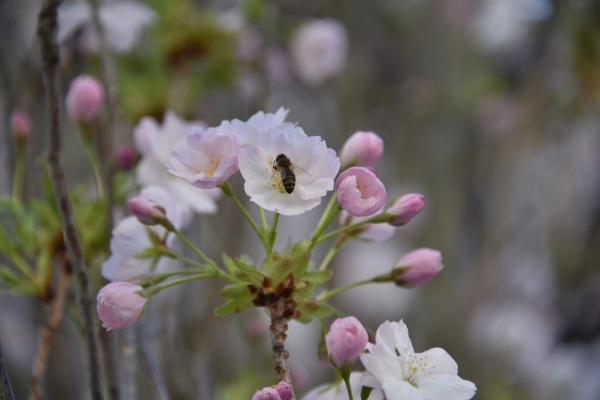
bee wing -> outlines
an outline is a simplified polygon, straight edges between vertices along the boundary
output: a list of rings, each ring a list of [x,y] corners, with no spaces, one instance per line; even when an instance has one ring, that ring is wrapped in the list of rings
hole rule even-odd
[[[294,164],[291,167],[294,172],[294,173],[298,174],[298,173],[302,174],[306,174],[307,172],[306,170]]]

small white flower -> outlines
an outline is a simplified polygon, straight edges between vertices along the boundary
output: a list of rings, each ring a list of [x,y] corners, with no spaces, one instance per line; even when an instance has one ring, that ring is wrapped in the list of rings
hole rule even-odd
[[[345,67],[347,54],[348,43],[347,34],[344,26],[337,21],[330,19],[322,19],[307,23],[300,28],[294,36],[291,46],[292,54],[296,69],[300,77],[305,83],[315,86],[336,75]]]
[[[107,43],[110,49],[118,53],[126,53],[135,48],[139,41],[144,28],[156,21],[156,13],[145,4],[137,1],[125,0],[127,1],[106,1],[100,4],[99,13],[100,20],[104,27]],[[81,32],[81,39],[84,49],[96,53],[98,49],[98,37],[92,25],[90,7],[86,4],[77,3],[61,6],[58,13],[59,29],[57,36],[59,42],[63,42]]]
[[[170,173],[184,179],[189,183],[200,188],[208,189],[217,187],[223,183],[238,170],[238,159],[239,147],[236,139],[231,133],[222,130],[218,128],[210,128],[203,132],[191,135],[180,144],[167,165]]]
[[[137,257],[140,253],[152,246],[149,235],[152,231],[161,237],[166,233],[166,229],[159,225],[151,226],[144,225],[135,216],[130,216],[119,222],[113,230],[110,243],[111,255],[102,267],[102,276],[111,281],[136,281],[157,271],[160,272],[170,268],[174,264],[171,259],[161,258],[153,269],[153,259],[144,259]],[[191,220],[191,213],[189,209],[182,207],[180,203],[176,202],[168,192],[159,186],[145,187],[139,195],[148,199],[165,209],[166,215],[175,228],[180,229],[188,225]],[[168,246],[172,244],[172,235],[167,241]]]
[[[323,140],[316,136],[307,136],[301,128],[290,124],[283,124],[263,134],[255,134],[240,151],[239,167],[245,182],[244,188],[251,200],[263,208],[286,215],[297,215],[316,207],[321,201],[322,197],[334,187],[334,179],[340,167],[340,161],[334,150],[328,148]],[[292,192],[288,193],[284,190],[280,170],[274,168],[274,162],[279,154],[285,155],[291,162],[291,168],[295,176],[295,184]],[[255,121],[248,120],[248,125],[254,124],[264,127],[270,125],[268,117],[257,117]]]
[[[223,121],[218,127],[220,131],[231,132],[236,138],[240,147],[249,144],[254,144],[255,140],[264,135],[272,129],[286,125],[292,126],[292,124],[284,121],[290,110],[281,107],[274,113],[267,113],[260,111],[253,115],[245,122],[235,119],[231,121]]]
[[[475,395],[476,387],[472,382],[461,379],[458,375],[458,365],[446,351],[440,348],[433,348],[422,353],[415,353],[409,337],[406,325],[401,321],[397,323],[387,321],[378,328],[376,335],[376,344],[369,344],[367,348],[368,352],[361,356],[362,363],[371,375],[363,378],[363,385],[383,390],[388,400],[469,400]]]
[[[156,185],[163,187],[182,205],[198,213],[213,213],[217,211],[215,199],[220,195],[219,189],[207,190],[197,188],[189,184],[185,180],[168,173],[166,165],[179,142],[186,139],[191,133],[203,131],[206,127],[199,123],[189,123],[179,118],[173,112],[167,112],[162,127],[152,118],[144,117],[134,130],[136,147],[143,157],[137,168],[136,173],[138,182],[143,186]]]
[[[348,400],[348,393],[344,383],[342,381],[340,384],[335,386],[329,385],[321,385],[313,389],[304,396],[302,400]],[[362,386],[361,382],[363,378],[363,373],[357,372],[353,372],[350,376],[350,383],[352,392],[355,399],[360,399]],[[383,400],[384,398],[383,393],[379,390],[373,390],[369,395],[368,400]]]

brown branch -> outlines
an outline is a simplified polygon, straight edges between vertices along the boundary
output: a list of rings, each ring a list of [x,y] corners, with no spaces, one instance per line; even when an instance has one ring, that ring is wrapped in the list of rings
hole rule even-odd
[[[43,400],[42,390],[40,386],[46,372],[48,360],[54,337],[60,328],[64,319],[65,311],[65,306],[70,278],[70,267],[68,263],[62,267],[54,295],[50,305],[50,312],[48,320],[45,326],[40,331],[40,337],[37,349],[36,356],[33,366],[33,374],[30,386],[31,393],[30,400]]]
[[[60,103],[58,87],[58,78],[59,50],[56,41],[57,19],[57,8],[62,0],[45,0],[38,17],[38,36],[40,43],[43,66],[43,73],[46,92],[48,110],[49,140],[49,163],[63,235],[69,261],[77,278],[80,304],[82,314],[90,368],[90,388],[92,400],[102,399],[102,395],[99,382],[99,376],[98,353],[96,348],[95,327],[95,321],[92,310],[93,304],[90,298],[89,285],[79,240],[74,224],[60,157],[61,147],[60,114]]]
[[[288,366],[287,365],[287,360],[289,357],[289,353],[285,348],[285,341],[287,338],[288,325],[286,312],[287,308],[285,299],[283,298],[268,306],[271,318],[271,324],[270,326],[272,345],[273,358],[275,363],[275,370],[279,376],[280,380],[283,380],[291,385],[292,383]]]
[[[8,373],[6,368],[4,362],[2,355],[1,346],[0,347],[0,400],[13,400],[15,399]]]

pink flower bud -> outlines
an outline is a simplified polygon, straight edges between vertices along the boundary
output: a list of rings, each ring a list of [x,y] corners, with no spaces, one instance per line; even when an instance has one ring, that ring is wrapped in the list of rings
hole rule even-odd
[[[96,118],[100,112],[104,96],[104,90],[101,83],[94,77],[87,75],[80,75],[72,81],[67,95],[66,102],[67,114],[74,122],[90,122]]]
[[[29,116],[24,112],[20,110],[15,110],[11,115],[10,119],[10,123],[11,129],[13,133],[16,138],[26,140],[31,134],[31,122]]]
[[[394,215],[394,217],[390,222],[391,225],[397,226],[401,226],[406,224],[423,210],[425,204],[423,195],[414,193],[405,195],[394,201],[392,205],[386,210],[386,213]]]
[[[280,396],[277,391],[273,388],[269,387],[256,392],[252,398],[252,400],[282,400]]]
[[[342,165],[348,166],[355,165],[373,168],[383,156],[384,146],[383,140],[376,134],[372,132],[358,131],[351,136],[342,147],[341,154],[341,159]]]
[[[131,146],[122,146],[117,150],[116,155],[116,164],[119,169],[123,171],[127,171],[131,169],[135,164],[138,158],[138,154],[135,149]]]
[[[155,225],[167,219],[165,209],[153,201],[141,196],[137,196],[128,200],[128,207],[133,214],[137,217],[140,222],[147,225]]]
[[[136,321],[140,316],[143,310],[147,300],[144,296],[139,293],[143,287],[132,283],[124,282],[113,282],[101,288],[97,296],[97,310],[99,317],[103,323],[103,327],[110,329],[117,329],[127,327]]]
[[[274,388],[277,392],[281,400],[292,400],[293,394],[293,392],[292,385],[284,381],[281,381],[281,382],[274,386]]]
[[[368,340],[368,335],[365,329],[358,319],[352,316],[336,319],[332,324],[329,331],[326,336],[326,342],[328,353],[334,364],[338,367],[354,362],[360,355],[366,347]]]
[[[443,269],[441,252],[427,248],[420,248],[405,255],[399,260],[392,272],[393,279],[397,285],[412,287],[428,282],[434,277]]]
[[[372,171],[364,167],[351,167],[340,174],[336,181],[337,199],[341,207],[351,215],[360,217],[372,215],[381,209],[386,200],[386,190],[384,185]]]

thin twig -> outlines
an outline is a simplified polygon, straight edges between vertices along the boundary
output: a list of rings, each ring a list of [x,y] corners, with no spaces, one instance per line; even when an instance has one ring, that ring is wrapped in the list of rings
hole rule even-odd
[[[98,354],[96,346],[94,319],[92,309],[93,305],[89,293],[89,285],[79,240],[74,224],[60,157],[61,147],[60,114],[60,103],[58,87],[58,77],[59,51],[56,40],[57,20],[57,8],[62,0],[46,0],[43,5],[38,17],[38,36],[40,43],[43,66],[43,73],[47,99],[49,134],[49,162],[60,220],[69,262],[77,278],[80,304],[82,314],[90,368],[90,388],[92,400],[102,399],[102,395],[99,380]]]
[[[2,354],[1,345],[0,343],[0,400],[13,400],[15,399],[11,384],[6,367],[5,366]]]
[[[70,266],[67,264],[62,267],[54,295],[50,305],[50,311],[48,320],[45,326],[40,330],[39,341],[35,360],[33,366],[33,374],[30,386],[30,400],[42,400],[43,396],[41,386],[47,367],[48,360],[54,337],[60,328],[64,319],[66,298],[68,291],[70,276]]]

